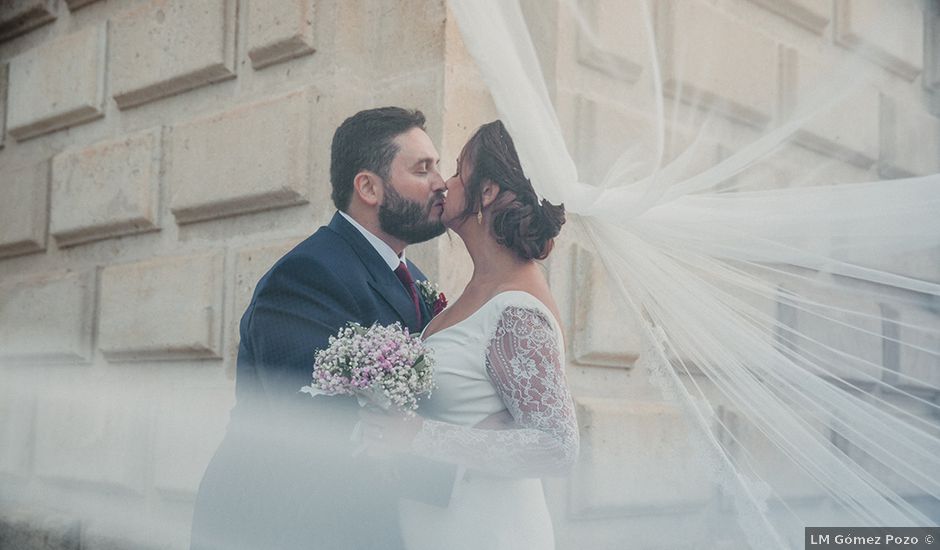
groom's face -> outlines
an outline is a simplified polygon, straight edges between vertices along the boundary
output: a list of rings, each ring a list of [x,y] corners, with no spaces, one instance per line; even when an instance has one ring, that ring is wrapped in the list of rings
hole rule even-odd
[[[408,243],[422,242],[440,235],[446,230],[440,218],[443,214],[445,185],[438,168],[439,156],[428,135],[420,128],[414,128],[394,138],[399,149],[390,166],[388,178],[384,181],[382,202],[379,206],[379,223],[383,231]]]

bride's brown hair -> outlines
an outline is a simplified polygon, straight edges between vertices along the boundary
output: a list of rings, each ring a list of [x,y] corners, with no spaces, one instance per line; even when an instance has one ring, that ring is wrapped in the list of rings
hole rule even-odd
[[[491,229],[497,241],[512,250],[523,259],[545,259],[553,248],[554,240],[565,221],[564,205],[554,205],[545,200],[539,200],[531,183],[525,176],[512,139],[502,122],[497,120],[481,126],[465,145],[464,152],[471,167],[470,177],[465,186],[466,206],[463,216],[467,219],[481,210],[483,182],[490,180],[499,187],[499,192],[494,202],[487,209],[492,213]]]

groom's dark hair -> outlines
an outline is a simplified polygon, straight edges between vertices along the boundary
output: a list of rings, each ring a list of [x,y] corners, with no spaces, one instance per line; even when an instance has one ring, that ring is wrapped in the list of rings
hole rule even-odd
[[[425,117],[420,110],[409,110],[398,107],[383,107],[361,111],[346,119],[336,130],[332,139],[330,176],[332,187],[331,197],[337,209],[343,211],[347,210],[351,201],[354,177],[362,170],[370,170],[383,179],[388,179],[390,165],[398,151],[398,147],[393,141],[397,136],[415,128],[425,129]]]

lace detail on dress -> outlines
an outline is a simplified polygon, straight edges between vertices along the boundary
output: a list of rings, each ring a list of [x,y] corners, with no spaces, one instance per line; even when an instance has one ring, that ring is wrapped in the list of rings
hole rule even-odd
[[[558,336],[548,318],[536,309],[513,306],[503,310],[485,355],[485,366],[493,385],[515,422],[515,428],[504,430],[479,429],[426,419],[413,444],[414,450],[419,454],[492,474],[522,477],[536,477],[566,473],[576,461],[579,448],[579,437],[573,402],[566,381]]]

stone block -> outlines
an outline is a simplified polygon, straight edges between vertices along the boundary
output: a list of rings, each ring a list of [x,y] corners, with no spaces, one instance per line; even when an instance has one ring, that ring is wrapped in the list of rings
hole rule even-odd
[[[643,513],[665,513],[693,509],[712,497],[715,490],[691,437],[692,427],[687,424],[681,411],[674,405],[660,402],[624,401],[619,399],[577,398],[576,403],[582,438],[580,459],[570,480],[569,508],[573,518],[583,519]]]
[[[752,190],[806,187],[866,182],[876,179],[872,174],[872,167],[865,169],[835,157],[832,148],[829,154],[818,151],[822,147],[812,148],[804,142],[798,144],[795,139],[793,143],[784,145],[773,158],[760,162],[742,172],[746,177],[741,189]]]
[[[304,91],[297,92],[241,107],[174,127],[169,139],[167,180],[171,186],[171,208],[179,223],[184,223],[304,203],[309,171],[311,113],[309,95]]]
[[[896,465],[890,467],[877,457],[878,451],[871,449],[875,454],[869,452],[860,445],[851,443],[838,436],[833,436],[849,460],[856,464],[875,479],[902,497],[925,497],[925,489],[910,478],[918,479],[917,475],[911,472],[922,472],[918,478],[924,479],[924,475],[934,478],[928,471],[934,461],[918,456],[902,459],[903,470]],[[868,442],[880,448],[881,452],[897,457],[897,450],[891,437],[883,437],[884,439]],[[919,431],[923,429],[923,424],[912,422],[910,417],[903,417],[898,413],[890,420],[911,426]],[[931,434],[935,439],[938,435],[934,429]],[[921,414],[914,413],[922,419],[926,420]],[[920,449],[926,449],[922,445]],[[891,429],[890,424],[887,429]]]
[[[775,42],[744,22],[736,21],[699,1],[670,1],[655,3],[658,34],[665,63],[663,74],[665,93],[684,102],[708,108],[714,108],[735,119],[754,126],[762,126],[772,117],[776,96],[777,50]]]
[[[0,12],[0,42],[6,41],[52,21],[56,18],[56,8],[57,0],[4,0],[3,8]]]
[[[888,177],[922,176],[940,172],[940,119],[918,109],[909,107],[897,99],[882,95],[881,100],[881,155],[879,168],[882,175]]]
[[[74,518],[51,512],[46,512],[17,510],[11,514],[7,513],[0,517],[0,548],[7,550],[77,550],[82,549],[81,542],[82,525],[80,521]]]
[[[922,308],[911,306],[898,312],[898,323],[895,330],[897,338],[906,345],[897,346],[899,372],[914,379],[898,377],[896,384],[907,387],[927,389],[940,387],[940,358],[936,354],[940,347],[940,336],[936,330],[940,325],[940,314]]]
[[[168,396],[160,406],[161,413],[156,420],[154,439],[154,486],[169,496],[192,497],[196,492],[206,467],[224,436],[229,417],[229,412],[234,403],[234,394],[231,389],[207,390],[188,389]]]
[[[781,286],[781,299],[793,299],[790,295],[795,292],[799,299],[795,306],[782,300],[778,314],[781,322],[800,332],[812,335],[813,341],[806,338],[795,338],[792,333],[786,333],[787,345],[794,348],[797,352],[813,361],[818,369],[808,369],[812,374],[843,379],[853,383],[873,383],[882,378],[881,367],[883,360],[883,344],[880,307],[875,302],[867,302],[827,285],[821,287],[789,282]]]
[[[117,16],[112,20],[109,64],[111,75],[111,90],[119,107],[123,109],[235,76],[235,34],[236,0],[212,0],[204,2],[192,2],[181,0],[151,0]]]
[[[628,367],[632,365],[643,348],[638,321],[620,300],[601,263],[588,251],[580,248],[575,255],[574,278],[578,283],[573,297],[574,311],[572,348],[573,352],[572,359],[580,364],[613,367]]]
[[[19,140],[25,139],[64,128],[104,116],[104,77],[105,69],[106,31],[104,25],[90,27],[45,43],[10,60],[8,102],[8,133]]]
[[[618,184],[632,183],[652,173],[657,167],[657,124],[652,118],[640,113],[628,111],[603,101],[577,97],[576,102],[577,149],[574,153],[577,157],[580,176],[593,185],[601,185],[603,179],[623,155],[635,164],[629,172],[622,174]],[[692,132],[666,124],[662,166],[673,164],[668,172],[661,173],[661,177],[671,177],[670,181],[677,181],[695,175],[714,165],[719,159],[719,148],[717,144],[706,139],[696,140]]]
[[[13,169],[0,169],[0,178],[3,182],[0,192],[0,258],[44,250],[46,246],[47,234],[47,201],[49,186],[49,161]]]
[[[158,229],[161,149],[161,129],[157,128],[61,153],[54,157],[52,167],[51,215],[50,230],[61,247],[88,241]]]
[[[17,362],[70,363],[90,360],[95,288],[93,272],[83,272],[52,276],[40,276],[0,287],[0,363]]]
[[[34,471],[41,478],[66,482],[97,485],[132,493],[142,493],[145,489],[147,473],[147,443],[149,436],[149,424],[150,406],[142,399],[134,397],[131,388],[70,384],[67,388],[63,386],[48,388],[38,395]]]
[[[927,29],[925,39],[925,64],[924,85],[927,89],[936,93],[940,92],[940,7],[936,7],[933,11],[928,10],[924,13],[927,20]]]
[[[97,1],[98,0],[65,0],[70,10],[70,11],[74,11],[80,8]]]
[[[22,390],[10,381],[4,380],[5,386],[0,392],[0,473],[21,476],[28,475],[32,452],[35,414],[35,398]]]
[[[396,2],[381,2],[355,8],[361,19],[361,36],[354,36],[353,48],[340,55],[367,50],[366,58],[358,55],[356,61],[365,71],[366,78],[399,81],[404,74],[428,71],[439,71],[445,49],[445,24],[447,17],[445,2],[418,0],[400,0]]]
[[[854,89],[843,97],[834,105],[815,114],[796,134],[796,140],[800,144],[824,154],[853,164],[862,168],[868,168],[876,162],[879,152],[879,93],[873,86],[862,86]],[[781,48],[782,66],[782,111],[788,115],[796,110],[804,112],[818,89],[833,73],[832,68],[787,48]]]
[[[248,55],[255,70],[260,68],[314,52],[314,2],[310,0],[291,0],[284,2],[273,3],[263,0],[248,0],[246,17],[248,32]]]
[[[852,49],[856,49],[880,65],[909,80],[913,80],[923,70],[924,40],[924,15],[917,0],[901,0],[894,2],[883,2],[879,0],[836,0],[835,8],[835,42]]]
[[[4,148],[6,129],[6,116],[7,102],[8,76],[9,63],[0,63],[0,149]]]
[[[781,449],[766,436],[764,432],[746,415],[718,406],[718,417],[731,433],[722,433],[723,443],[735,460],[751,465],[754,469],[752,481],[757,481],[758,477],[770,486],[778,496],[786,500],[820,497],[825,494],[823,487],[809,475]],[[774,427],[795,431],[802,438],[800,448],[812,441],[825,446],[829,446],[830,430],[819,421],[807,414],[796,419],[790,418],[783,424],[783,419],[776,419]]]
[[[831,21],[831,0],[750,0],[753,2],[811,31],[821,34]]]
[[[639,0],[622,1],[612,0],[586,0],[582,2],[585,15],[593,28],[578,27],[578,62],[599,71],[610,77],[630,82],[634,82],[640,78],[648,54],[647,37],[648,33],[643,24],[644,7]]]
[[[215,358],[220,357],[221,339],[223,279],[223,257],[221,253],[207,253],[193,256],[161,257],[135,263],[109,266],[101,271],[101,294],[98,330],[100,348],[108,359],[125,361]]]

